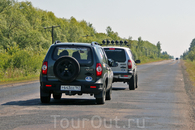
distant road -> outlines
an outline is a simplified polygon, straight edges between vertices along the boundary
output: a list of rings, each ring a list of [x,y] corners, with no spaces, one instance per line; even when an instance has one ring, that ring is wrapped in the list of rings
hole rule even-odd
[[[112,100],[107,102],[103,105],[99,105],[95,104],[95,98],[88,95],[78,96],[67,96],[63,95],[62,100],[57,101],[52,99],[50,104],[41,104],[39,97],[39,82],[14,86],[4,87],[0,86],[0,129],[4,130],[9,129],[22,130],[20,129],[29,130],[34,129],[38,130],[59,129],[71,129],[69,130],[78,129],[88,130],[95,129],[109,129],[113,130],[118,129],[133,129],[162,130],[179,129],[183,130],[194,129],[195,127],[193,116],[195,115],[192,110],[193,107],[187,94],[186,95],[184,80],[181,68],[179,64],[180,61],[165,61],[147,64],[138,66],[138,89],[132,91],[128,90],[127,84],[119,83],[113,83]]]

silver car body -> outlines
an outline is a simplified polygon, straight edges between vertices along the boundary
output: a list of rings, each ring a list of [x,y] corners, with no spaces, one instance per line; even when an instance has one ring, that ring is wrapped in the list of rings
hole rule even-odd
[[[115,82],[128,82],[128,80],[133,76],[131,75],[136,74],[136,68],[137,70],[136,64],[134,58],[130,49],[126,47],[107,46],[105,47],[103,47],[107,55],[108,59],[113,59],[116,64],[116,66],[115,67],[111,67],[112,70],[114,75],[113,80]],[[128,64],[131,64],[132,67],[129,67],[128,69]]]

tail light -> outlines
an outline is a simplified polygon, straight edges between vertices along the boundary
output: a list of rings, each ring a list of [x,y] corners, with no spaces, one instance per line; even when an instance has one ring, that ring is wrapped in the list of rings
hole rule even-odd
[[[96,76],[101,76],[102,74],[102,65],[99,63],[97,63],[96,66]]]
[[[128,69],[132,69],[132,61],[130,60],[128,60]]]
[[[44,85],[47,87],[52,87],[52,85]]]
[[[47,73],[48,67],[48,63],[49,62],[45,61],[42,66],[42,74],[46,75]]]

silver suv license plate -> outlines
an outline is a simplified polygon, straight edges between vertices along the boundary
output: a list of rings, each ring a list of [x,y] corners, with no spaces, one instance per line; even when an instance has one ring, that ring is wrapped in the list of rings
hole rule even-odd
[[[75,91],[81,91],[81,86],[73,86],[61,85],[61,90]]]

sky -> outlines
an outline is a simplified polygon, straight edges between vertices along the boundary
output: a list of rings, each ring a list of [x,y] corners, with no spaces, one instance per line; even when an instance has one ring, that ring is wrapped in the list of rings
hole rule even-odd
[[[195,0],[28,0],[32,3],[34,7],[44,10],[48,11],[52,11],[56,17],[69,19],[73,16],[78,21],[84,20],[92,24],[95,29],[98,33],[106,33],[106,29],[109,25],[114,32],[118,32],[118,35],[122,38],[127,38],[132,37],[133,40],[137,40],[139,36],[144,40],[156,45],[159,41],[161,44],[162,51],[167,51],[167,53],[175,57],[179,57],[187,50],[188,50],[191,42],[195,37]],[[19,2],[27,0],[17,0]]]

